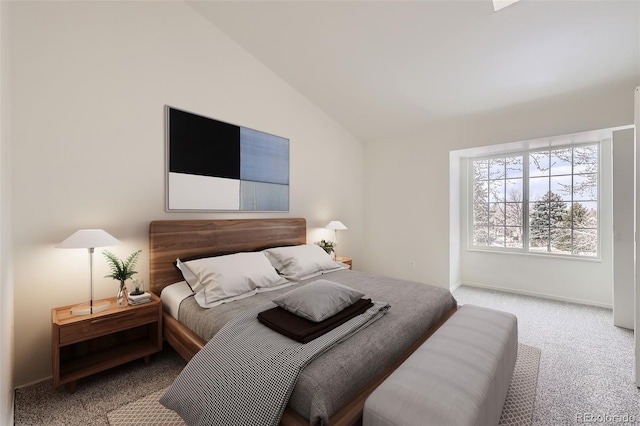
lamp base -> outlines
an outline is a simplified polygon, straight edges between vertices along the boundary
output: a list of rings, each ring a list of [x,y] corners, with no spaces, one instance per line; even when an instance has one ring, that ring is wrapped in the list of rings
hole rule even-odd
[[[111,305],[111,302],[102,300],[103,301],[93,301],[93,306],[91,307],[90,303],[84,303],[71,307],[71,315],[81,316],[82,315],[88,315],[92,313],[97,313],[102,312],[109,309]]]

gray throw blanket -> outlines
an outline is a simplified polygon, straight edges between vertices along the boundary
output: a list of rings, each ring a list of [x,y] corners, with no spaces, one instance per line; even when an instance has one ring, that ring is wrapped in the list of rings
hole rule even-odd
[[[315,340],[302,344],[271,330],[257,321],[257,313],[273,308],[276,304],[270,303],[243,312],[224,326],[192,359],[160,400],[164,406],[177,412],[189,426],[200,425],[277,425],[282,416],[299,374],[306,365],[333,346],[343,341],[383,316],[389,308],[389,304],[377,302],[368,310]]]

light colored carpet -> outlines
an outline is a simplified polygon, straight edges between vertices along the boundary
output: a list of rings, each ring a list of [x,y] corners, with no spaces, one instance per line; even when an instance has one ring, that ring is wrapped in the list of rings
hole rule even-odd
[[[33,385],[17,389],[15,396],[15,426],[108,426],[107,412],[122,407],[155,391],[168,387],[184,367],[186,363],[175,351],[168,347],[161,352],[152,356],[150,364],[146,366],[141,359],[97,374],[79,381],[76,392],[71,394],[62,386],[55,389],[51,379]]]
[[[499,426],[528,426],[531,422],[535,398],[540,356],[540,349],[519,343],[515,369],[503,410]],[[131,426],[135,425],[146,426],[181,426],[185,425],[181,418],[174,412],[165,408],[159,403],[159,399],[167,389],[162,389],[123,407],[112,411],[107,414],[110,426]]]
[[[602,424],[607,425],[640,424],[640,390],[634,383],[634,331],[613,326],[613,310],[603,308],[472,287],[462,286],[452,293],[460,304],[473,304],[514,313],[518,319],[518,342],[541,348],[541,355],[536,399],[532,426]]]

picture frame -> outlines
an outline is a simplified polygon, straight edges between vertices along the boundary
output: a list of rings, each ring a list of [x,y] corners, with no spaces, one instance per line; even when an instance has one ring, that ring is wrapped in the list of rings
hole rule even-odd
[[[166,105],[166,210],[171,212],[194,211],[289,212],[289,139],[245,127],[232,124],[179,109]]]

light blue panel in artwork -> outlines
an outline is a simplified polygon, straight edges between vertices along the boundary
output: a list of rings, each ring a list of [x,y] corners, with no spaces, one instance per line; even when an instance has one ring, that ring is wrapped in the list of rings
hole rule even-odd
[[[289,185],[284,185],[258,182],[248,181],[240,181],[240,211],[289,211]]]
[[[287,139],[243,127],[241,127],[240,134],[240,178],[244,181],[264,182],[285,185],[289,185],[289,140]]]

